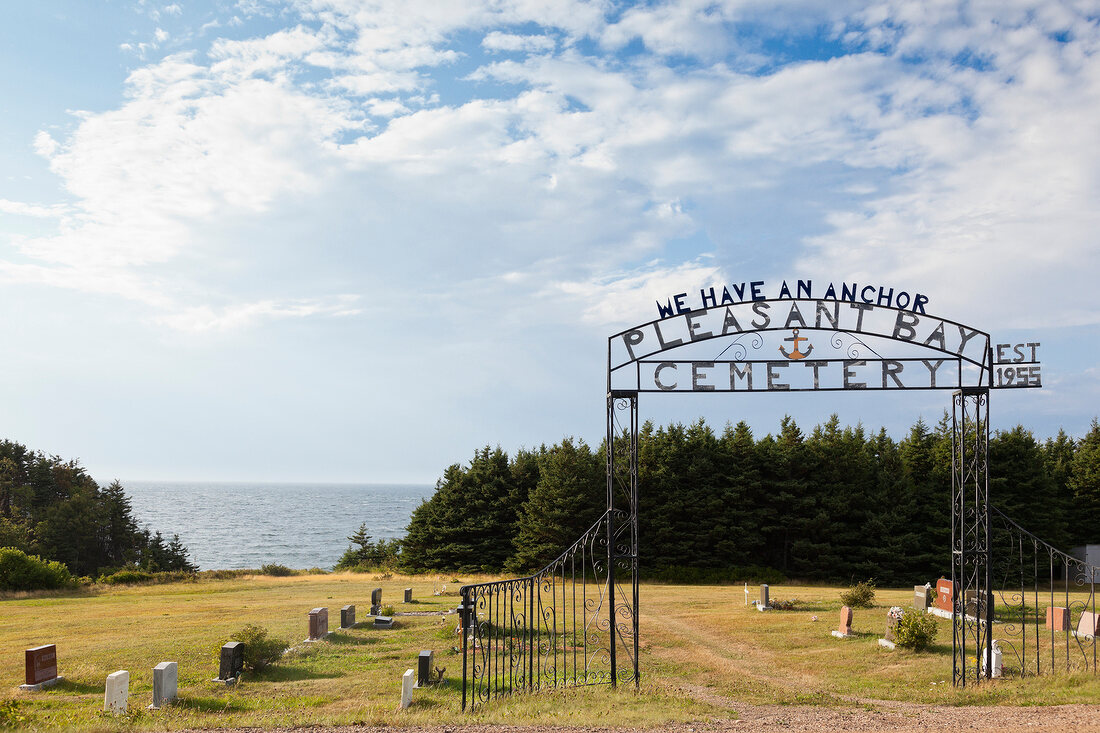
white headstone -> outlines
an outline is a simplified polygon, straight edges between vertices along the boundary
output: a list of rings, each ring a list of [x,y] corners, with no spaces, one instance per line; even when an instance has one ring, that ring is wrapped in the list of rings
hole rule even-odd
[[[406,709],[411,705],[412,699],[412,693],[415,682],[415,671],[409,668],[404,674],[402,678],[401,703],[401,709]]]
[[[117,714],[128,712],[128,693],[129,673],[125,669],[109,674],[106,681],[104,704],[103,711]]]
[[[152,708],[157,709],[165,704],[173,701],[177,698],[178,682],[178,666],[176,662],[162,662],[153,668],[153,691]]]

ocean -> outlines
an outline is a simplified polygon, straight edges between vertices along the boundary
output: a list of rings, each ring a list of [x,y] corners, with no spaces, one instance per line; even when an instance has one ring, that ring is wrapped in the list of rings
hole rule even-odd
[[[434,492],[433,485],[361,484],[217,483],[150,481],[121,481],[132,502],[133,514],[139,525],[161,533],[167,539],[178,533],[192,560],[201,570],[255,568],[272,562],[294,568],[332,568],[351,543],[346,539],[363,523],[374,540],[402,537],[413,510]]]

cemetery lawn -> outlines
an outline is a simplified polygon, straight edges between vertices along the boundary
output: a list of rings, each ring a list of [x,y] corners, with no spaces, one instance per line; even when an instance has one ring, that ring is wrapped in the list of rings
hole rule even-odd
[[[910,606],[913,589],[879,590],[876,608],[854,610],[853,637],[842,641],[829,635],[839,619],[839,587],[772,586],[771,599],[798,599],[796,610],[760,612],[745,604],[742,586],[641,585],[641,687],[597,687],[534,695],[518,695],[461,714],[461,657],[450,649],[459,644],[456,615],[399,616],[393,630],[373,629],[367,616],[371,588],[383,587],[383,603],[398,612],[454,610],[459,583],[448,576],[379,577],[352,573],[278,578],[262,576],[109,589],[64,595],[0,596],[0,717],[0,727],[161,730],[191,728],[365,724],[380,725],[446,725],[460,723],[503,723],[511,725],[636,726],[736,718],[739,705],[765,705],[864,708],[888,701],[954,706],[985,705],[1031,706],[1070,703],[1100,703],[1100,678],[1089,673],[997,681],[959,691],[951,687],[951,638],[949,621],[940,620],[937,645],[929,652],[888,651],[878,646],[889,605]],[[218,648],[246,624],[258,624],[295,647],[276,665],[232,688],[216,683]],[[21,692],[25,648],[56,643],[62,683],[39,693]],[[398,711],[401,676],[423,648],[435,650],[437,667],[446,667],[445,684],[415,691],[411,709]],[[151,712],[152,668],[162,660],[179,662],[179,701],[171,707]],[[130,671],[130,713],[117,720],[101,711],[106,676],[119,668]],[[332,635],[322,643],[304,644],[309,609],[327,605]],[[338,630],[341,605],[355,604],[361,625],[351,630]],[[403,588],[413,587],[414,604],[402,604]],[[13,712],[5,713],[5,700],[17,701]],[[447,583],[446,595],[432,595],[440,584]],[[482,579],[462,576],[463,583]]]

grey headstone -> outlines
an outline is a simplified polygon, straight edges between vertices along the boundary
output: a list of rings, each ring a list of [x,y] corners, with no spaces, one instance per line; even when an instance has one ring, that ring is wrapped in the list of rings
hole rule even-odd
[[[417,686],[422,687],[431,683],[432,674],[434,666],[434,652],[431,650],[422,650],[419,654],[418,658],[417,681]]]
[[[221,650],[218,680],[237,679],[243,670],[243,664],[244,642],[232,641],[224,644]]]
[[[371,594],[371,602],[372,606],[380,606],[382,603],[382,588],[379,587],[373,590]]]
[[[377,628],[392,628],[394,621],[392,617],[384,616],[375,616],[374,621],[374,626]]]
[[[103,711],[117,714],[126,713],[128,709],[128,693],[129,673],[125,670],[120,670],[110,674],[106,679]]]
[[[769,586],[766,584],[762,584],[760,587],[760,605],[766,608],[770,606],[769,593]]]
[[[927,595],[928,591],[926,586],[920,585],[922,586],[914,586],[914,608],[923,611],[927,611],[928,606]]]
[[[412,603],[412,588],[404,588],[404,603]]]
[[[152,707],[159,708],[177,698],[178,686],[178,666],[176,662],[162,662],[153,668],[153,680]]]
[[[409,669],[403,674],[402,681],[402,694],[400,708],[405,709],[411,705],[412,697],[412,692],[414,685],[414,671]]]
[[[341,608],[341,628],[350,628],[354,626],[356,622],[355,617],[355,605],[347,605]]]

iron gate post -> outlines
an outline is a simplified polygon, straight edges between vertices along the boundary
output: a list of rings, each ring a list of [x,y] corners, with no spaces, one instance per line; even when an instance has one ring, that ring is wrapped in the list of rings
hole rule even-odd
[[[978,682],[983,675],[988,679],[992,677],[992,640],[993,604],[988,450],[989,446],[989,387],[965,387],[953,393],[952,446],[952,581],[953,593],[952,616],[953,686],[966,686],[968,676]],[[971,674],[967,669],[968,638],[973,640],[975,670]],[[967,615],[968,600],[972,596],[974,604],[973,617]]]

